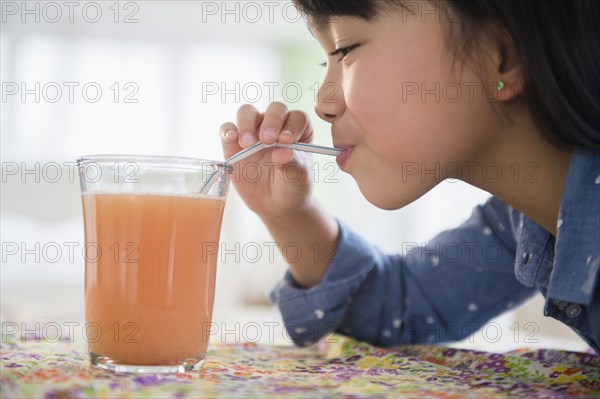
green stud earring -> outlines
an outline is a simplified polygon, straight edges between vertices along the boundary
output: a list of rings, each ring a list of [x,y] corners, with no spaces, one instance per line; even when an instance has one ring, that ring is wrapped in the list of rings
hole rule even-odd
[[[501,80],[497,82],[496,87],[497,90],[500,91],[504,88],[504,82]]]

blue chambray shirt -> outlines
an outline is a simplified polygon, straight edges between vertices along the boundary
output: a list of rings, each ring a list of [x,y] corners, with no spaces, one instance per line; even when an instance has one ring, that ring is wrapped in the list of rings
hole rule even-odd
[[[552,235],[526,216],[492,196],[485,204],[476,207],[468,220],[456,228],[442,232],[424,246],[407,248],[403,255],[388,255],[363,240],[339,220],[340,234],[337,250],[328,270],[319,284],[308,289],[299,288],[289,272],[271,293],[271,300],[278,304],[288,333],[298,346],[310,345],[329,332],[338,331],[357,339],[381,346],[409,343],[447,342],[463,339],[483,326],[491,319],[525,301],[539,290],[546,299],[543,315],[557,319],[570,327],[600,355],[600,289],[597,284],[600,265],[600,152],[576,150],[571,160],[560,208],[557,237]]]

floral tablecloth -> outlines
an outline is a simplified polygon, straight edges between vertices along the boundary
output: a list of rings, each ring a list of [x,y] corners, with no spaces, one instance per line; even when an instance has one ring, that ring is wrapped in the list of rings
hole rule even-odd
[[[145,375],[115,374],[90,367],[83,342],[59,342],[55,343],[4,339],[0,347],[1,398],[156,398],[241,397],[245,398],[284,397],[455,398],[525,398],[600,397],[600,358],[592,354],[550,350],[521,350],[498,354],[428,345],[414,345],[382,349],[338,335],[332,335],[311,348],[296,348],[292,346],[261,344],[211,344],[204,367],[198,372],[169,375]]]

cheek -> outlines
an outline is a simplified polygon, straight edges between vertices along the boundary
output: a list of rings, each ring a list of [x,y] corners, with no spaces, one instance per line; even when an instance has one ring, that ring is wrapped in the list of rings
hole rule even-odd
[[[360,136],[360,145],[364,144],[370,150],[376,152],[379,157],[386,158],[390,154],[398,154],[404,144],[405,139],[399,133],[398,127],[402,124],[398,119],[398,112],[400,104],[390,90],[390,82],[395,87],[397,77],[390,76],[389,70],[387,74],[382,74],[380,70],[386,68],[378,68],[378,72],[367,67],[363,68],[358,64],[348,76],[350,84],[344,87],[344,91],[347,110],[350,114]]]
[[[442,67],[446,65],[440,56],[423,54],[422,58],[402,61],[393,57],[382,58],[372,62],[353,65],[347,76],[350,83],[344,89],[347,106],[360,130],[365,144],[393,163],[397,161],[440,162],[457,162],[471,157],[485,141],[485,126],[491,114],[491,104],[481,97],[481,91],[470,89],[468,84],[453,81],[452,76],[445,75]]]

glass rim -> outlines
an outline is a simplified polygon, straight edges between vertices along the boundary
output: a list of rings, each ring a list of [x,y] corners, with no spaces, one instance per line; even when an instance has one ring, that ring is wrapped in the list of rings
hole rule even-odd
[[[76,162],[79,167],[93,163],[127,162],[134,163],[146,163],[150,165],[167,166],[200,167],[207,164],[213,165],[225,169],[225,171],[233,171],[232,165],[224,161],[218,161],[199,158],[176,156],[150,155],[116,154],[91,154],[78,157]]]

